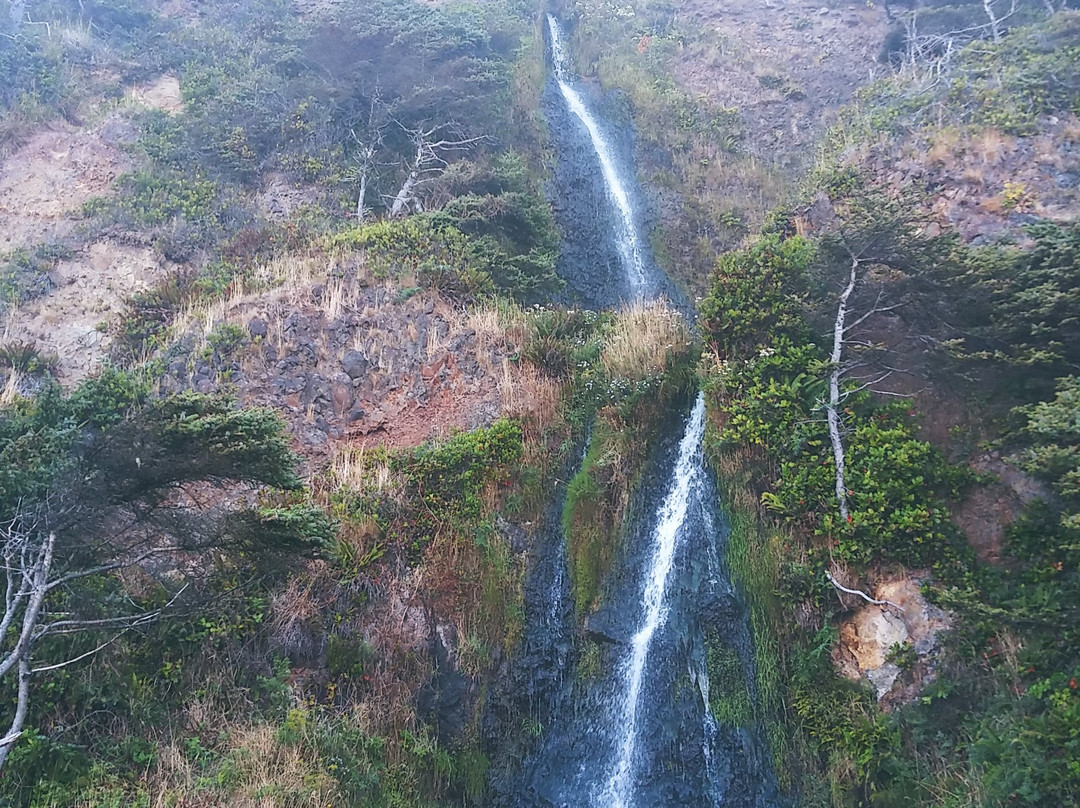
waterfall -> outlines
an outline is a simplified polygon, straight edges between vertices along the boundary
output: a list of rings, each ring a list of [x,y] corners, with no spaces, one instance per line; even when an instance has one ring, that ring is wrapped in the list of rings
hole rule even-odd
[[[592,672],[585,678],[567,679],[554,704],[540,748],[529,759],[514,808],[642,808],[647,805],[693,808],[771,808],[779,804],[767,762],[767,750],[755,732],[721,725],[710,715],[705,626],[739,654],[750,681],[753,661],[746,615],[735,597],[717,553],[727,527],[715,509],[718,496],[704,462],[705,401],[700,391],[676,443],[678,425],[665,433],[636,499],[642,507],[626,525],[621,563],[611,572],[603,603],[589,613],[585,627],[591,638]],[[557,19],[548,14],[552,65],[558,121],[575,118],[582,123],[558,130],[573,157],[563,185],[568,189],[596,183],[594,155],[579,159],[579,143],[596,154],[613,214],[610,218],[626,283],[636,299],[653,297],[664,284],[639,237],[633,201],[633,173],[619,168],[614,149],[577,89]],[[537,579],[537,631],[559,649],[574,626],[572,611],[563,608],[569,593],[566,548],[555,546]],[[591,230],[592,220],[579,225],[608,244],[608,233]],[[693,689],[680,686],[688,670]],[[545,658],[566,659],[565,650]],[[595,665],[611,663],[599,675]]]
[[[637,736],[637,715],[642,683],[652,638],[666,618],[665,594],[677,545],[692,497],[700,492],[700,484],[704,471],[702,451],[705,406],[703,394],[699,393],[681,440],[669,490],[658,510],[642,601],[643,611],[640,627],[632,639],[631,652],[622,669],[623,696],[620,725],[624,734],[618,746],[616,760],[607,786],[607,795],[613,808],[626,808],[630,803]]]
[[[578,92],[572,85],[568,62],[558,22],[553,15],[548,15],[553,66],[557,83],[570,111],[580,120],[587,130],[600,164],[607,189],[616,211],[617,245],[624,269],[633,297],[644,296],[647,287],[645,264],[645,253],[639,237],[630,196],[615,165],[613,149]]]

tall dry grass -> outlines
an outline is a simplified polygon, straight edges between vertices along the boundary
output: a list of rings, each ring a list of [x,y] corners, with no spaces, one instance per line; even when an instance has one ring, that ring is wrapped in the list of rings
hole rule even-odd
[[[18,399],[22,376],[20,372],[16,369],[12,368],[9,372],[5,383],[0,390],[0,407],[6,407],[11,405]]]
[[[156,768],[150,776],[151,805],[155,808],[172,808],[194,806],[202,808],[328,808],[345,804],[335,778],[327,772],[305,743],[283,743],[277,730],[266,723],[234,730],[229,739],[230,748],[226,756],[227,777],[216,778],[221,782],[208,784],[206,776],[177,743],[165,745],[159,755]]]
[[[690,335],[683,317],[663,301],[639,301],[620,312],[606,340],[601,355],[601,362],[610,377],[636,381],[661,373],[667,366],[669,355],[685,352],[690,343]]]
[[[402,493],[400,477],[390,467],[390,456],[382,449],[370,449],[364,446],[346,445],[341,448],[332,460],[328,471],[332,486],[348,488],[363,497],[399,497]]]

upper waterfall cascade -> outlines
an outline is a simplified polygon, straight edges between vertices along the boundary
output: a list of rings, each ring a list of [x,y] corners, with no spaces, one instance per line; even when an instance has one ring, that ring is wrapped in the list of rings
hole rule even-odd
[[[600,163],[606,186],[616,210],[617,245],[627,279],[634,297],[644,296],[647,288],[645,251],[639,237],[634,209],[629,194],[616,166],[613,148],[581,96],[573,86],[559,24],[554,16],[548,15],[552,57],[556,81],[569,109],[585,126]]]

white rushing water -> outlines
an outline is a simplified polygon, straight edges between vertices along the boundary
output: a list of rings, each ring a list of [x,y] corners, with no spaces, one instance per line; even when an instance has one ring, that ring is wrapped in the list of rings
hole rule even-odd
[[[627,191],[615,166],[613,150],[594,117],[572,84],[566,54],[558,21],[553,15],[548,15],[553,65],[558,86],[570,110],[586,127],[596,153],[600,161],[604,180],[617,212],[617,244],[631,290],[634,296],[641,296],[646,291],[645,254],[637,230],[633,208]]]
[[[643,612],[640,627],[632,641],[631,652],[621,671],[623,680],[621,714],[616,725],[624,734],[616,749],[616,755],[604,801],[614,808],[626,808],[631,804],[635,754],[637,743],[637,716],[645,668],[651,642],[655,633],[663,624],[667,614],[665,595],[681,531],[692,499],[699,490],[704,469],[702,444],[703,440],[705,404],[703,395],[699,393],[681,440],[669,490],[657,512],[656,526],[653,532],[651,554],[647,568],[642,602]]]

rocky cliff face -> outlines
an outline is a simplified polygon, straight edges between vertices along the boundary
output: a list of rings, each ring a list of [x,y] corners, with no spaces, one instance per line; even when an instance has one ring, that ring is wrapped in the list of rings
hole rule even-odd
[[[287,418],[304,452],[324,456],[342,444],[407,448],[456,430],[471,429],[491,423],[505,411],[520,371],[510,360],[516,349],[498,333],[479,332],[469,317],[432,292],[403,293],[395,286],[359,287],[354,281],[305,279],[288,290],[239,296],[195,324],[167,353],[166,389],[192,388],[200,392],[233,391],[246,403],[273,406]],[[235,326],[239,345],[214,348],[214,333]]]

